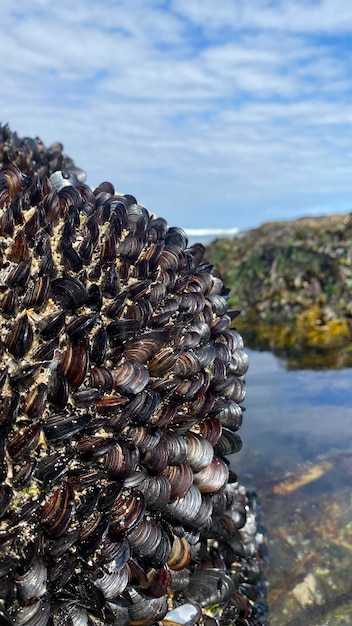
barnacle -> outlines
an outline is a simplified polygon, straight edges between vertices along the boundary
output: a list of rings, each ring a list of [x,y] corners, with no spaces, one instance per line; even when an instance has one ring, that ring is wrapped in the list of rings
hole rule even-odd
[[[61,144],[48,151],[39,140],[21,140],[6,127],[1,127],[0,226],[1,405],[0,410],[0,622],[19,626],[128,624],[146,626],[159,622],[197,624],[211,605],[231,612],[232,623],[260,624],[255,614],[253,595],[258,574],[253,518],[246,530],[250,509],[247,496],[228,466],[227,456],[242,447],[236,431],[241,426],[247,359],[239,333],[232,328],[226,301],[227,291],[217,273],[203,258],[205,248],[200,244],[189,246],[184,231],[149,213],[132,195],[117,195],[111,183],[104,182],[93,191],[83,183],[84,174],[66,157],[72,173],[66,174]]]

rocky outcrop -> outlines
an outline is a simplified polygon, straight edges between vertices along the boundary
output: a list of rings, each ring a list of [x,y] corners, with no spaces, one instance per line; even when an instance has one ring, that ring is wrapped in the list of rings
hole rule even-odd
[[[220,270],[231,290],[229,300],[231,307],[241,309],[242,315],[238,323],[249,340],[263,348],[290,348],[299,349],[301,344],[319,351],[345,343],[351,338],[352,316],[352,213],[319,217],[309,217],[287,222],[271,222],[243,233],[235,238],[214,241],[207,249],[208,257]],[[247,334],[242,326],[247,326]]]

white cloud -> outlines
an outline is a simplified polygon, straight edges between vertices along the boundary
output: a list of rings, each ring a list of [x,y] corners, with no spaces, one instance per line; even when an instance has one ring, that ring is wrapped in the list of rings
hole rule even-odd
[[[303,33],[350,32],[352,24],[352,6],[349,0],[250,0],[222,0],[221,4],[216,0],[203,0],[201,4],[194,0],[174,0],[173,7],[182,14],[203,27],[206,32],[214,33],[217,29],[230,27],[234,30],[239,31],[246,29],[252,29]]]
[[[2,36],[0,40],[2,102],[0,118],[21,135],[40,135],[46,144],[58,139],[64,143],[66,151],[88,172],[88,181],[95,185],[102,179],[111,179],[119,190],[134,193],[147,206],[172,220],[175,213],[181,226],[221,228],[227,225],[245,227],[266,219],[315,212],[317,205],[323,211],[348,210],[351,196],[352,134],[350,55],[344,37],[352,30],[352,4],[339,0],[306,1],[210,0],[176,0],[168,4],[160,0],[76,1],[74,6],[67,0],[55,4],[48,0],[24,0],[16,10],[10,0],[2,1]]]

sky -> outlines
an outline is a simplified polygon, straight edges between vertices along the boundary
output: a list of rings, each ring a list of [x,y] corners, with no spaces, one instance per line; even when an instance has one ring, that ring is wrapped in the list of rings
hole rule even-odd
[[[244,230],[268,221],[351,211],[352,201],[352,0],[98,0],[20,0],[1,0],[0,75],[0,121],[22,136],[40,137],[46,145],[61,140],[68,155],[87,172],[87,184],[95,186],[104,180],[111,181],[118,192],[132,194],[151,211],[183,229]]]

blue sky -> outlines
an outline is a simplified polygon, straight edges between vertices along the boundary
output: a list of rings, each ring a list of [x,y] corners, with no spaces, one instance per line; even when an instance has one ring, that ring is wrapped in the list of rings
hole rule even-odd
[[[135,195],[149,210],[186,229],[205,228],[215,229],[248,228],[268,221],[352,210],[352,0],[82,0],[53,2],[49,0],[1,0],[0,121],[22,136],[39,136],[48,145],[57,140],[63,142],[66,151],[87,173],[87,182],[93,186],[104,180],[110,180],[118,191]]]

